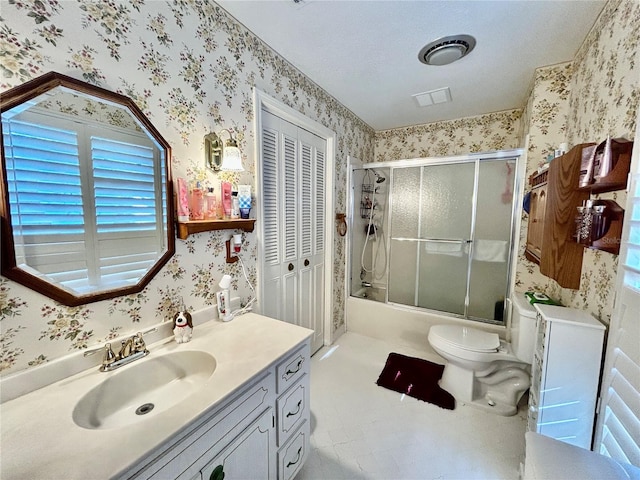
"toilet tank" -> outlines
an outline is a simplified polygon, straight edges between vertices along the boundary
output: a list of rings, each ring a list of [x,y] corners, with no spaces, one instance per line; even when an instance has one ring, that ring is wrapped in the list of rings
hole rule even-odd
[[[511,344],[513,352],[520,360],[530,364],[533,362],[533,355],[535,343],[536,317],[536,309],[531,305],[522,292],[514,292],[511,297],[512,301],[511,332]]]

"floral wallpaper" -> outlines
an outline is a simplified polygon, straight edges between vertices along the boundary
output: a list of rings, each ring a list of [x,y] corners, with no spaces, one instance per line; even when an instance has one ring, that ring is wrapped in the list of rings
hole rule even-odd
[[[531,188],[528,182],[529,177],[545,164],[547,156],[555,150],[565,140],[570,89],[570,84],[573,72],[573,62],[536,69],[523,115],[525,128],[522,133],[528,133],[529,139],[524,189],[528,192]],[[537,264],[528,260],[524,255],[528,228],[528,214],[521,210],[522,219],[519,244],[519,253],[516,271],[515,287],[517,291],[526,291],[530,290],[543,291],[553,298],[560,299],[559,285],[553,280],[541,274]],[[525,145],[525,141],[523,137],[520,144]]]
[[[512,110],[447,121],[439,122],[376,132],[375,137],[375,161],[384,161],[415,158],[460,155],[470,153],[516,148],[520,146],[518,136],[522,112],[521,110]]]
[[[347,211],[346,159],[348,155],[367,161],[451,155],[524,146],[525,134],[529,134],[527,176],[541,165],[547,153],[563,141],[571,145],[588,141],[600,141],[608,135],[632,139],[640,97],[640,4],[635,0],[610,0],[571,63],[540,67],[534,75],[526,104],[523,108],[449,121],[376,132],[336,101],[214,3],[191,0],[107,0],[99,2],[84,0],[0,0],[0,92],[52,70],[131,96],[172,146],[172,175],[214,187],[218,193],[220,180],[256,186],[252,94],[254,86],[336,132],[335,199],[337,212]],[[234,276],[233,292],[247,302],[250,293],[239,264],[224,263],[223,241],[233,232],[200,233],[176,242],[176,254],[142,293],[74,308],[62,306],[0,276],[0,375],[22,370],[169,318],[182,301],[192,311],[213,304],[218,281],[226,272]],[[610,318],[618,256],[585,249],[580,290],[565,290],[539,273],[537,266],[524,259],[522,246],[517,268],[516,285],[517,290],[540,289],[561,300],[564,304],[588,310],[606,322]],[[242,150],[245,172],[213,174],[204,168],[202,139],[207,132],[232,128]],[[344,326],[345,238],[336,236],[334,248],[333,330]],[[245,234],[245,261],[250,281],[256,284],[256,233]],[[624,191],[602,195],[624,204]],[[523,214],[521,240],[526,237],[527,216]]]
[[[180,177],[214,187],[218,195],[221,180],[256,187],[253,118],[253,86],[337,133],[335,176],[335,211],[346,212],[346,157],[373,158],[374,131],[225,12],[217,3],[191,0],[144,0],[64,1],[0,0],[0,92],[52,70],[131,97],[172,147],[172,171],[174,179]],[[192,312],[214,304],[218,282],[225,273],[233,275],[232,294],[248,302],[251,291],[244,278],[240,263],[225,264],[224,242],[234,231],[215,231],[192,235],[186,240],[176,240],[176,254],[143,291],[138,294],[76,307],[64,306],[0,276],[0,374],[13,373],[166,320],[184,304]],[[241,149],[245,171],[215,174],[205,169],[203,139],[207,133],[225,128],[232,129]],[[336,235],[334,249],[333,328],[344,326],[344,238]],[[256,285],[256,232],[244,234],[243,257],[249,280]]]
[[[640,99],[640,3],[633,0],[611,0],[605,7],[571,63],[538,70],[524,115],[530,135],[528,176],[542,163],[547,152],[565,140],[570,146],[587,142],[600,143],[609,135],[633,140]],[[527,216],[523,215],[520,255],[517,272],[516,286],[518,290],[536,289],[544,291],[567,306],[587,310],[605,323],[609,323],[613,307],[618,256],[598,250],[584,249],[580,290],[562,289],[556,282],[541,275],[537,266],[524,258],[524,240],[526,236]],[[591,197],[615,200],[623,207],[627,201],[624,190]]]
[[[61,115],[67,115],[72,118],[77,117],[88,122],[102,123],[108,125],[130,130],[143,131],[137,120],[130,112],[128,108],[98,101],[68,92],[56,89],[41,96],[42,100],[38,99],[38,103],[29,108],[36,107],[55,112]]]

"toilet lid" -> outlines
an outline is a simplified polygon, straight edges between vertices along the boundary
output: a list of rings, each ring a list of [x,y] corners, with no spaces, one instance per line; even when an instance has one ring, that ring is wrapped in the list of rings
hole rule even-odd
[[[483,331],[473,328],[454,325],[438,325],[431,328],[432,332],[444,341],[466,350],[481,352],[494,352],[500,347],[500,340],[498,334]]]

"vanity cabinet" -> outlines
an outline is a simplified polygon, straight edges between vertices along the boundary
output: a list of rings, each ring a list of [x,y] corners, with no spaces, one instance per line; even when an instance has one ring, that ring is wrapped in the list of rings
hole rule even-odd
[[[298,471],[308,456],[310,430],[309,383],[310,345],[308,340],[287,354],[283,359],[249,382],[227,402],[209,414],[196,425],[189,426],[184,434],[168,441],[152,456],[142,460],[138,465],[118,478],[196,480],[218,480],[223,472],[225,480],[263,479],[268,480],[290,480]]]
[[[583,252],[583,247],[575,242],[575,219],[578,207],[589,198],[589,193],[578,189],[582,153],[582,149],[593,144],[586,143],[575,146],[567,153],[551,161],[548,169],[531,177],[530,182],[532,186],[529,221],[525,256],[530,260],[539,264],[541,273],[557,281],[561,287],[574,289],[579,289]]]
[[[605,328],[600,322],[586,312],[574,309],[550,305],[534,304],[537,312],[535,348],[532,366],[532,377],[529,397],[528,430],[547,436],[587,449],[591,448],[598,393]]]
[[[276,403],[277,407],[278,471],[278,480],[290,480],[295,476],[305,462],[308,455],[310,443],[310,403],[309,374],[310,370],[309,351],[310,346],[306,345],[305,347],[296,352],[278,366],[276,374],[278,398]]]

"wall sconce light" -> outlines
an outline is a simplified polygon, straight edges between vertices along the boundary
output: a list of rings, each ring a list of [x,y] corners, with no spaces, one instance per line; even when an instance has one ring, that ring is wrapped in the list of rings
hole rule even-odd
[[[224,129],[218,134],[212,132],[204,136],[205,160],[206,166],[214,172],[222,171],[244,171],[241,154],[237,142],[233,137],[231,133],[228,129]],[[229,133],[229,138],[224,144],[221,137],[223,132]]]

